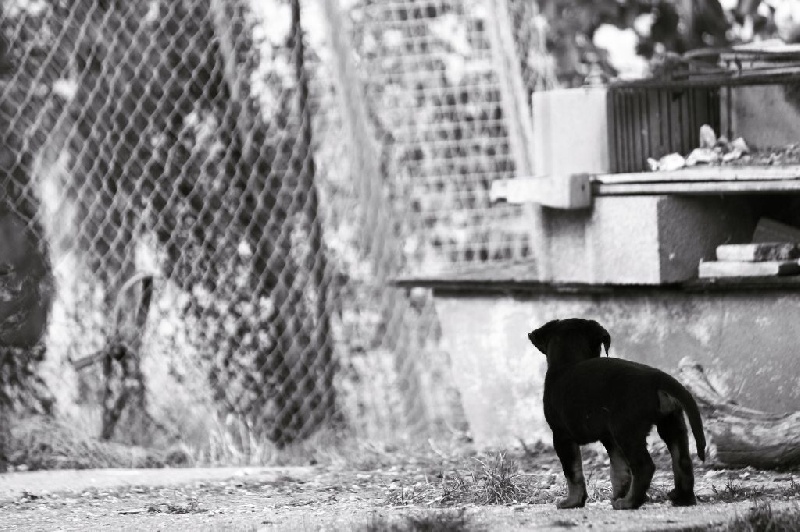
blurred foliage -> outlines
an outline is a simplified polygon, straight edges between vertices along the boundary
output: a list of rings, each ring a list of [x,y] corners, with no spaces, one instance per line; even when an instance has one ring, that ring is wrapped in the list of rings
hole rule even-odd
[[[778,38],[790,43],[800,41],[800,3],[775,0],[740,0],[734,4],[725,3],[731,9],[725,10],[719,0],[540,0],[540,11],[547,21],[546,39],[548,52],[555,57],[558,81],[565,86],[578,86],[599,77],[605,82],[616,74],[614,66],[609,62],[609,50],[601,49],[592,41],[599,27],[608,25],[623,31],[634,32],[637,52],[642,57],[660,64],[671,54],[680,54],[699,48],[719,48],[762,40]],[[617,42],[616,46],[625,46],[625,42]]]
[[[297,241],[316,214],[303,212],[307,202],[309,149],[300,136],[301,110],[291,104],[297,81],[289,76],[267,73],[264,89],[279,103],[267,111],[259,103],[266,95],[255,93],[247,80],[262,64],[250,38],[252,32],[244,3],[218,2],[229,28],[214,27],[214,8],[205,2],[164,2],[156,3],[159,17],[144,17],[153,5],[117,4],[107,12],[92,10],[95,39],[78,44],[77,57],[89,67],[79,84],[73,115],[82,135],[74,137],[73,152],[79,154],[71,173],[87,176],[103,202],[90,201],[82,183],[76,198],[86,209],[85,218],[95,225],[83,223],[84,247],[103,271],[113,271],[113,259],[132,260],[131,241],[138,217],[143,216],[166,253],[165,274],[194,296],[185,302],[186,320],[200,333],[203,356],[208,357],[210,384],[222,406],[250,421],[254,430],[284,444],[313,431],[325,415],[319,397],[333,391],[316,389],[327,381],[314,371],[331,372],[330,368],[318,368],[309,357],[329,349],[330,339],[316,334],[323,329],[308,304],[320,290],[310,280],[308,266],[313,257],[298,255]],[[150,19],[148,31],[120,31],[117,25],[137,24]],[[274,52],[291,65],[293,47],[289,42]],[[225,58],[218,43],[227,38],[233,42],[233,56]],[[130,65],[123,80],[111,65]],[[224,77],[225,70],[238,73],[236,81]],[[239,97],[231,95],[231,83],[238,83]],[[99,116],[86,110],[99,109]]]
[[[254,430],[282,444],[305,436],[331,415],[330,361],[323,355],[333,349],[316,302],[326,301],[313,270],[321,250],[307,248],[308,236],[314,232],[316,213],[308,211],[313,172],[309,141],[302,136],[303,110],[296,105],[298,71],[281,67],[295,62],[293,41],[273,48],[274,57],[262,58],[251,37],[253,23],[245,2],[196,0],[141,2],[78,2],[54,2],[45,9],[15,11],[4,20],[6,28],[14,28],[15,65],[24,69],[11,91],[32,117],[19,123],[31,128],[23,133],[56,158],[67,152],[65,193],[78,210],[73,234],[83,262],[106,293],[106,315],[112,307],[120,285],[136,271],[135,246],[142,239],[155,234],[162,273],[190,296],[182,300],[184,317],[222,410],[242,416]],[[84,399],[96,401],[103,386],[98,370],[81,374]],[[135,363],[122,365],[114,375],[121,382],[143,379],[139,352]],[[145,382],[132,387],[131,405],[144,405]],[[56,91],[56,81],[74,85],[74,93],[64,95]],[[228,38],[234,54],[226,58],[219,44]],[[214,9],[226,10],[216,18],[228,27],[215,26]],[[117,439],[137,439],[137,434],[116,434]],[[263,87],[251,88],[252,79],[262,79]],[[271,98],[276,104],[265,109],[263,102]],[[29,180],[20,187],[31,193]],[[11,157],[18,170],[21,157]],[[238,96],[230,91],[235,82]]]
[[[38,371],[46,353],[45,347],[40,341],[45,331],[52,300],[52,272],[46,243],[40,225],[37,220],[38,200],[30,191],[33,158],[30,149],[23,144],[25,121],[14,121],[15,116],[27,116],[25,110],[19,110],[13,98],[0,98],[0,206],[0,473],[5,470],[8,459],[7,431],[15,414],[51,413],[53,398]],[[14,69],[8,35],[0,31],[0,94],[7,92]],[[4,6],[0,5],[0,20],[4,13]]]
[[[637,19],[642,18],[644,30],[637,30],[638,41],[637,52],[646,58],[665,53],[683,53],[694,48],[723,46],[729,43],[730,15],[725,13],[717,0],[541,0],[540,9],[548,24],[547,39],[547,50],[555,57],[559,82],[566,86],[579,86],[584,84],[590,75],[599,75],[607,79],[616,75],[615,69],[608,60],[608,51],[597,47],[593,41],[595,31],[604,23],[622,29],[637,28]]]

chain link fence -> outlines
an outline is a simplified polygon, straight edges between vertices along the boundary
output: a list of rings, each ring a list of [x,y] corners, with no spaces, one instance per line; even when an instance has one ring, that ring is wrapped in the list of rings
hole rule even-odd
[[[390,279],[401,274],[435,274],[465,265],[531,259],[530,231],[518,207],[489,204],[490,182],[515,175],[516,158],[508,124],[508,96],[551,84],[535,11],[523,0],[344,0],[157,0],[126,2],[111,0],[7,0],[0,15],[3,39],[0,67],[0,173],[3,195],[0,218],[3,293],[0,362],[0,416],[44,414],[68,421],[72,430],[88,437],[156,448],[182,442],[200,459],[212,462],[253,455],[260,444],[285,447],[322,430],[351,431],[357,438],[390,440],[464,429],[457,394],[449,377],[448,354],[439,350],[437,321],[429,292],[392,289]],[[513,64],[514,88],[498,73],[498,63]],[[491,37],[505,29],[514,39]],[[7,438],[11,431],[6,419],[0,431]]]

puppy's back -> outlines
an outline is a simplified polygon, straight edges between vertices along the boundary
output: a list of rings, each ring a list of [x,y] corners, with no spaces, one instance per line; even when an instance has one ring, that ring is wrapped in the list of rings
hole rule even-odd
[[[696,402],[689,392],[675,379],[659,369],[632,361],[608,358],[598,358],[581,361],[567,369],[554,380],[546,391],[562,409],[558,416],[565,427],[582,435],[581,439],[590,441],[609,424],[624,424],[632,420],[638,420],[646,424],[655,424],[662,416],[679,407],[686,413],[695,438],[700,459],[705,460],[705,438],[703,432],[702,422]],[[664,399],[665,392],[676,401],[665,408]]]
[[[656,408],[658,401],[657,393],[660,370],[649,366],[626,360],[606,358],[598,358],[583,361],[573,365],[558,376],[552,383],[548,392],[553,394],[560,404],[571,405],[571,409],[579,410],[584,409],[594,410],[600,408],[619,411],[638,410],[642,408]]]

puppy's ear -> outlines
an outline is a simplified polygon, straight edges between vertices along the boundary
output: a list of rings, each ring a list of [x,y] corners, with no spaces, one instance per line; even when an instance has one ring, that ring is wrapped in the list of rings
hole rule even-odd
[[[528,334],[528,337],[532,344],[543,354],[547,355],[547,346],[551,336],[555,331],[560,320],[553,320]]]
[[[602,344],[604,347],[606,352],[607,358],[609,354],[608,352],[610,348],[611,339],[610,338],[610,334],[606,331],[605,330],[602,340]]]
[[[599,350],[601,344],[605,349],[607,357],[611,341],[609,332],[596,321],[590,320],[589,323],[590,333],[593,343],[595,341]]]

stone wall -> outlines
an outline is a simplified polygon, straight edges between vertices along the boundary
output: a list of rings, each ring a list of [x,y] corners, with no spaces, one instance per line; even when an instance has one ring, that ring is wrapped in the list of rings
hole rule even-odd
[[[800,292],[791,289],[759,291],[731,289],[697,292],[645,287],[617,292],[561,294],[524,291],[497,293],[436,290],[435,303],[442,326],[444,347],[450,352],[453,373],[476,444],[482,446],[509,445],[541,439],[550,443],[551,436],[543,417],[541,400],[546,359],[527,341],[529,331],[554,318],[581,317],[596,319],[608,329],[612,338],[610,356],[647,363],[675,375],[680,359],[689,356],[722,376],[718,386],[742,405],[771,412],[800,411]]]

